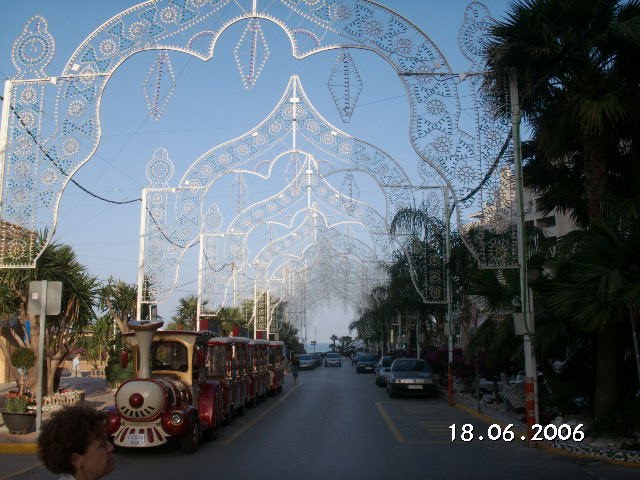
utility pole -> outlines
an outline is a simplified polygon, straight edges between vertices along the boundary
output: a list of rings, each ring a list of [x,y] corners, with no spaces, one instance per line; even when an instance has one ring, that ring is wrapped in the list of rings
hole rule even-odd
[[[532,344],[535,332],[534,320],[529,307],[529,293],[527,279],[527,249],[524,212],[524,202],[522,168],[522,159],[520,133],[520,121],[521,117],[517,79],[517,72],[512,68],[509,73],[511,113],[514,163],[516,182],[517,227],[518,243],[518,258],[520,277],[520,286],[521,308],[524,326],[525,397],[526,418],[528,429],[528,435],[532,435],[532,425],[539,422],[536,355]]]
[[[448,404],[451,408],[454,404],[453,363],[453,324],[452,301],[451,266],[450,220],[449,192],[448,187],[444,186],[444,193],[445,219],[445,226],[446,230],[445,234],[446,264],[446,286],[447,308],[448,344],[448,358],[447,381],[448,386],[447,390]]]

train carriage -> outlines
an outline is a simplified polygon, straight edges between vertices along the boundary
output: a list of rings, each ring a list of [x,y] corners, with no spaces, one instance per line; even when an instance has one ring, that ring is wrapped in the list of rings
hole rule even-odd
[[[249,342],[249,338],[239,337],[215,337],[208,341],[209,352],[207,366],[208,374],[217,380],[222,384],[224,396],[224,412],[225,420],[229,421],[233,415],[243,415],[248,399],[248,387],[249,379],[245,372],[246,354],[246,347]],[[224,371],[220,366],[222,358],[224,363]],[[224,372],[224,377],[220,374]]]
[[[282,392],[284,381],[284,341],[272,340],[268,344],[268,357],[267,361],[269,374],[269,392],[273,395]]]
[[[247,347],[247,357],[248,373],[250,381],[249,404],[253,406],[258,402],[265,399],[269,389],[269,372],[267,366],[267,350],[269,341],[260,339],[251,339]]]

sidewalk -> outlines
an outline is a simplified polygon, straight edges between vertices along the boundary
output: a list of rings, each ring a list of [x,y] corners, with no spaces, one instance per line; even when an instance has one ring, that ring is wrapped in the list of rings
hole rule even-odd
[[[101,409],[109,404],[113,403],[115,392],[109,388],[104,378],[78,377],[61,377],[60,388],[70,388],[85,391],[85,401],[99,409]],[[37,435],[35,431],[27,434],[11,434],[9,433],[0,416],[0,454],[16,454],[20,453],[33,454],[37,453]],[[15,388],[15,383],[8,384],[0,384],[0,396],[4,395],[10,390]],[[3,458],[2,466],[0,469],[0,478],[2,478],[5,463]],[[46,411],[43,414],[43,419],[47,418],[50,412]]]
[[[587,436],[580,442],[555,440],[535,442],[535,446],[539,447],[557,454],[594,459],[622,465],[640,468],[640,450],[633,450],[623,449],[623,438],[596,439]],[[456,391],[455,396],[455,406],[489,424],[498,424],[502,426],[513,424],[513,430],[522,433],[526,432],[526,425],[524,421],[523,414],[512,411],[508,411],[504,403],[488,403],[484,401],[475,399],[472,395]],[[565,423],[573,425],[579,423],[576,419],[558,419],[555,426]],[[446,390],[443,389],[443,395],[446,399]]]

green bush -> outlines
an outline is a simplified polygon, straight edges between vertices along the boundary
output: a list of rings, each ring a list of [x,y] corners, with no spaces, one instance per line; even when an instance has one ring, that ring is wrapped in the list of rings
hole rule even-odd
[[[36,357],[34,353],[28,348],[25,347],[21,347],[12,352],[10,358],[11,364],[15,367],[25,370],[25,371],[31,368],[35,365]]]
[[[119,385],[126,380],[132,378],[134,374],[133,369],[133,362],[130,362],[127,368],[123,368],[118,361],[111,361],[105,369],[106,380],[110,386],[115,387]]]

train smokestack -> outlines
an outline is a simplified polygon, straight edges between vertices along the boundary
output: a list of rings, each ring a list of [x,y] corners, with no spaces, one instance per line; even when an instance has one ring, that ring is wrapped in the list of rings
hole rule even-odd
[[[163,321],[151,321],[147,320],[137,321],[128,321],[129,327],[134,331],[138,345],[139,357],[139,370],[138,374],[139,378],[151,378],[150,358],[151,346],[153,338],[157,330],[163,325]]]

